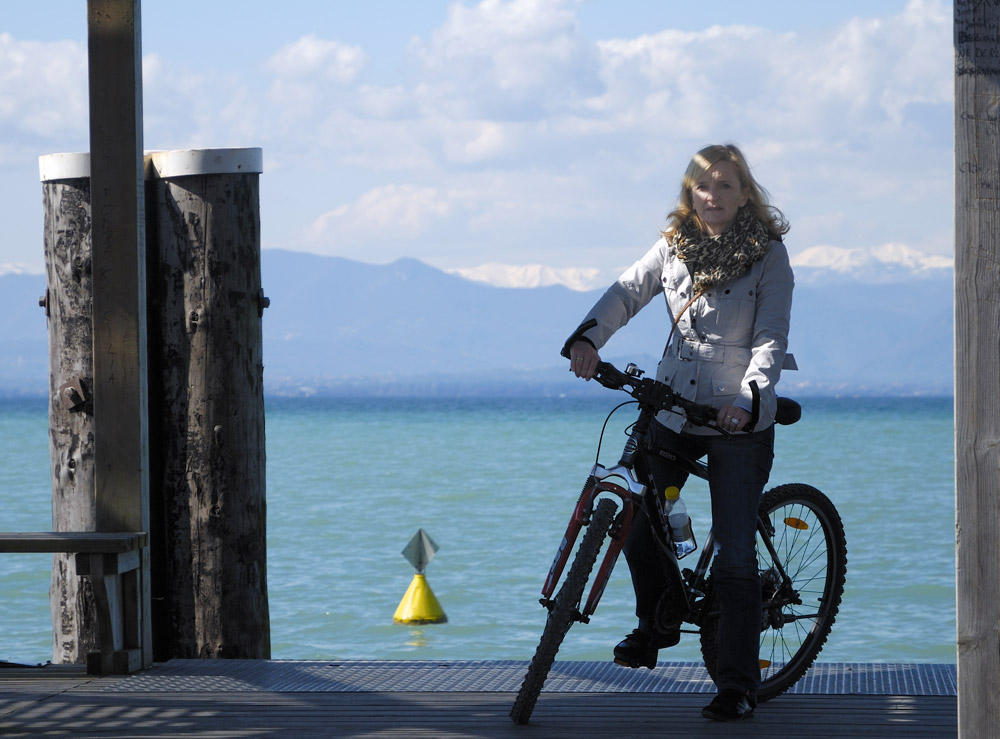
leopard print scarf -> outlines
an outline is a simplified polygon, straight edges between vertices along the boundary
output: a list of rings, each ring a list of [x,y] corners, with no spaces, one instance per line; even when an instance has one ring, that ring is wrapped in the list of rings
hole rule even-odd
[[[714,286],[730,282],[740,277],[767,252],[771,236],[750,207],[742,207],[738,212],[733,224],[719,236],[707,236],[700,231],[692,218],[687,219],[681,226],[669,235],[669,242],[676,250],[679,259],[693,266],[694,294],[698,295]]]

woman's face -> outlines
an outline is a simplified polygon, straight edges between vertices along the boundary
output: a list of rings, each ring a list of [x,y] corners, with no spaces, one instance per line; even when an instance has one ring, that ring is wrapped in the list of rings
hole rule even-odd
[[[694,209],[709,235],[714,236],[721,234],[732,224],[740,207],[746,203],[749,193],[748,188],[742,186],[736,165],[729,160],[722,160],[713,165],[701,175],[692,188],[691,193]]]

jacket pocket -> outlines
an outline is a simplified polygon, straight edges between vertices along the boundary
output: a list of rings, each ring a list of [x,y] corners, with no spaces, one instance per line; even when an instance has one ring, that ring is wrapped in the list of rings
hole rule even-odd
[[[697,316],[697,332],[707,340],[723,340],[729,343],[740,343],[752,336],[756,302],[756,287],[751,280],[740,279],[730,285],[713,288],[704,297]]]
[[[735,396],[740,395],[744,376],[746,371],[746,365],[726,364],[719,364],[711,374],[712,395],[716,397]]]

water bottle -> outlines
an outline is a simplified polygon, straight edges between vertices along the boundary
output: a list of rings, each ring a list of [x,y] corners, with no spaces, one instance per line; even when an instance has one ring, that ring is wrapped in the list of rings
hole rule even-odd
[[[697,546],[685,502],[680,497],[680,490],[675,486],[669,486],[664,491],[664,512],[669,528],[669,532],[674,545],[675,553],[679,559],[696,550]]]

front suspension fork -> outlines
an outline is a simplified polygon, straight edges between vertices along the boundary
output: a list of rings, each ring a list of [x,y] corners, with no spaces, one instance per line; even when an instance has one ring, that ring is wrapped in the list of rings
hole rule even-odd
[[[610,543],[596,575],[584,607],[579,615],[579,621],[587,622],[599,603],[632,524],[634,511],[631,493],[626,489],[613,483],[602,481],[591,475],[585,483],[551,567],[543,585],[541,603],[549,609],[552,604],[551,597],[560,578],[582,527],[589,524],[597,497],[602,494],[613,494],[622,500],[623,507],[615,519],[610,532]]]

